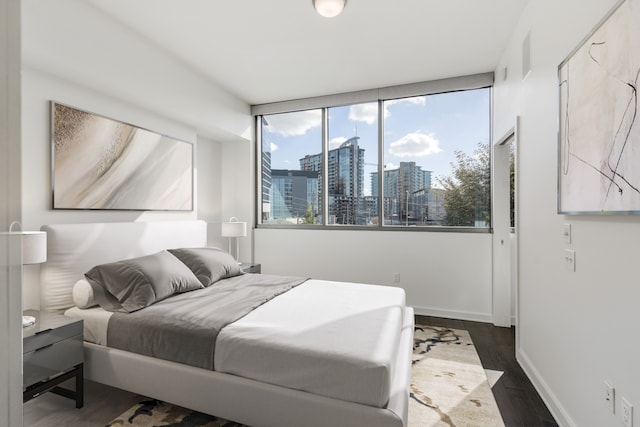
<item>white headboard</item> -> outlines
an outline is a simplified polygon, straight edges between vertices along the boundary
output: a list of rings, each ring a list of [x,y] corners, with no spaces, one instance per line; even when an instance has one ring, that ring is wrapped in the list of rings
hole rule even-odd
[[[188,221],[138,222],[67,224],[43,225],[40,230],[47,232],[47,262],[40,267],[40,281],[41,311],[62,311],[73,306],[72,295],[72,288],[79,279],[83,278],[85,273],[95,265],[152,254],[164,249],[184,247],[205,247],[207,243],[207,226],[205,221]]]

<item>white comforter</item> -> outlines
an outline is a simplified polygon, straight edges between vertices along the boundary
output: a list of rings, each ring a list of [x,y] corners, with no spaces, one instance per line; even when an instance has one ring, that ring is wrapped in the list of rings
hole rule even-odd
[[[390,385],[399,345],[400,333],[404,316],[405,296],[403,289],[380,286],[316,280],[310,280],[256,309],[238,321],[222,329],[218,337],[215,355],[216,370],[286,387],[383,408],[389,397]]]

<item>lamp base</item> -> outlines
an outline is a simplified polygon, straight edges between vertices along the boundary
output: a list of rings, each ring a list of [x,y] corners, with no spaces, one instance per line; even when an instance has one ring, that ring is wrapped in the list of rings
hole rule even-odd
[[[34,325],[36,322],[36,318],[32,316],[23,316],[22,319],[22,328]]]

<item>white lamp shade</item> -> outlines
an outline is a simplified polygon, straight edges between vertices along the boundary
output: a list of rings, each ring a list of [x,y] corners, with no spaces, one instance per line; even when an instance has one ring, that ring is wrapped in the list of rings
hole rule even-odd
[[[221,234],[224,237],[243,237],[247,235],[247,223],[245,222],[234,221],[230,222],[222,223]]]
[[[346,0],[313,0],[313,4],[316,10],[321,16],[326,17],[334,17],[340,14],[344,8],[346,4]]]
[[[19,233],[22,235],[22,264],[37,264],[45,262],[47,259],[47,236],[45,231],[23,231]]]

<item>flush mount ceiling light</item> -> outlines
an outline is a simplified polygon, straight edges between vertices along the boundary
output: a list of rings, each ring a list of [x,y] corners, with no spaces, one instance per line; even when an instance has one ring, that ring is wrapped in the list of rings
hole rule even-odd
[[[319,14],[324,17],[334,17],[340,14],[344,8],[346,4],[347,0],[312,0],[314,7]]]

